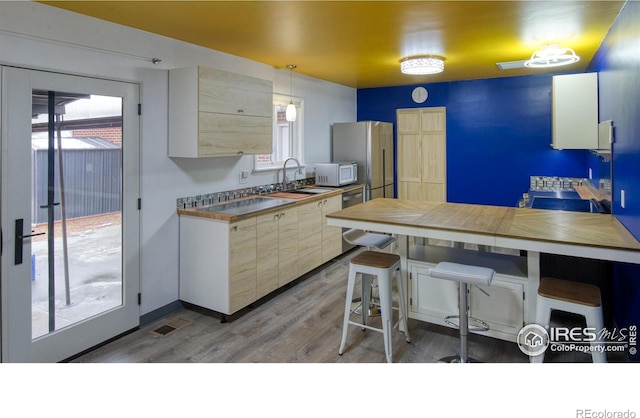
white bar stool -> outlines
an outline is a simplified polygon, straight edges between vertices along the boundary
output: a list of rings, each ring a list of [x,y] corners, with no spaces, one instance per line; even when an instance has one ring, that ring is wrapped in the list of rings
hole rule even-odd
[[[600,289],[594,285],[578,282],[553,278],[545,277],[540,279],[536,304],[536,323],[548,329],[550,324],[551,311],[557,310],[581,315],[585,318],[587,327],[595,329],[598,334],[604,327],[604,323]],[[607,363],[606,352],[596,348],[604,342],[598,341],[590,342],[593,363]],[[544,359],[544,352],[537,356],[530,356],[530,363],[542,363]]]
[[[468,288],[468,284],[483,285],[489,286],[495,273],[493,269],[483,267],[473,266],[449,262],[439,262],[435,268],[429,270],[430,276],[436,278],[450,280],[459,282],[459,315],[446,316],[445,320],[448,324],[459,329],[460,343],[460,352],[459,356],[451,356],[443,358],[438,362],[455,363],[462,363],[477,362],[477,360],[473,359],[468,356],[468,335],[469,331],[485,331],[489,330],[489,325],[485,322],[475,318],[469,317]],[[474,322],[477,326],[469,329],[469,321]],[[459,324],[450,321],[455,318],[459,318]]]
[[[350,263],[344,314],[342,337],[339,350],[339,356],[344,353],[349,325],[355,325],[365,329],[369,329],[383,334],[384,345],[387,362],[392,362],[392,344],[391,331],[402,321],[406,341],[411,342],[407,324],[407,312],[403,280],[400,268],[402,259],[396,254],[371,251],[364,251],[351,259]],[[362,309],[362,324],[350,320],[352,300],[357,274],[362,274],[363,288],[363,306],[367,306],[369,299],[371,276],[376,276],[378,280],[382,328],[377,328],[367,325],[367,311]],[[393,324],[392,283],[394,276],[397,284],[399,303],[399,316],[397,324]]]

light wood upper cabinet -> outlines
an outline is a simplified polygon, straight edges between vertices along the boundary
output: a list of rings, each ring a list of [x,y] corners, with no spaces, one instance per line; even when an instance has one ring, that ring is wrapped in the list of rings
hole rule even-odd
[[[235,156],[246,154],[270,154],[272,150],[272,112],[273,82],[228,72],[199,66],[169,70],[169,157],[197,157]]]
[[[434,108],[398,109],[397,116],[398,162],[397,166],[398,178],[398,197],[402,199],[415,200],[446,201],[446,110],[443,106]]]
[[[598,149],[598,82],[597,73],[586,73],[584,74],[576,74],[553,76],[552,89],[553,124],[552,147],[556,149]]]

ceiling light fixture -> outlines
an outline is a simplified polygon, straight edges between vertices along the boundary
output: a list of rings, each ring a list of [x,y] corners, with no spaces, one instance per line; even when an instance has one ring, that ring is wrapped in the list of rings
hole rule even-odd
[[[286,111],[286,120],[289,122],[293,122],[296,120],[297,114],[296,108],[292,100],[292,91],[293,93],[292,84],[292,73],[295,68],[297,68],[297,65],[293,64],[287,65],[287,68],[290,69],[291,80],[290,93],[290,102],[287,106]]]
[[[570,48],[562,48],[557,45],[545,45],[542,49],[534,52],[530,59],[524,63],[525,67],[534,68],[544,68],[568,65],[579,61],[580,57],[576,55],[575,51]]]
[[[425,55],[423,56],[416,56],[404,58],[400,62],[401,72],[405,74],[415,75],[434,74],[442,72],[444,69],[444,60],[440,57],[429,55]]]

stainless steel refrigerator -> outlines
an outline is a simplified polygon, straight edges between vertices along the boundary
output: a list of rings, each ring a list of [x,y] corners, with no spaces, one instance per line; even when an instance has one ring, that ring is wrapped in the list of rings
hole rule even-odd
[[[368,121],[360,122],[336,123],[332,125],[332,162],[355,161],[358,165],[358,183],[365,184],[365,201],[381,197],[394,198],[394,164],[395,160],[393,146],[393,124],[388,122]]]

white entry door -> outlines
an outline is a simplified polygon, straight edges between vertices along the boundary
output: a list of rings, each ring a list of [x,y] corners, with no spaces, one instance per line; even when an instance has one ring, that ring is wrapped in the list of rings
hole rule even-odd
[[[0,276],[1,362],[53,362],[62,361],[139,325],[139,122],[138,107],[139,86],[135,84],[8,67],[2,67],[1,99],[1,199],[2,251]]]

